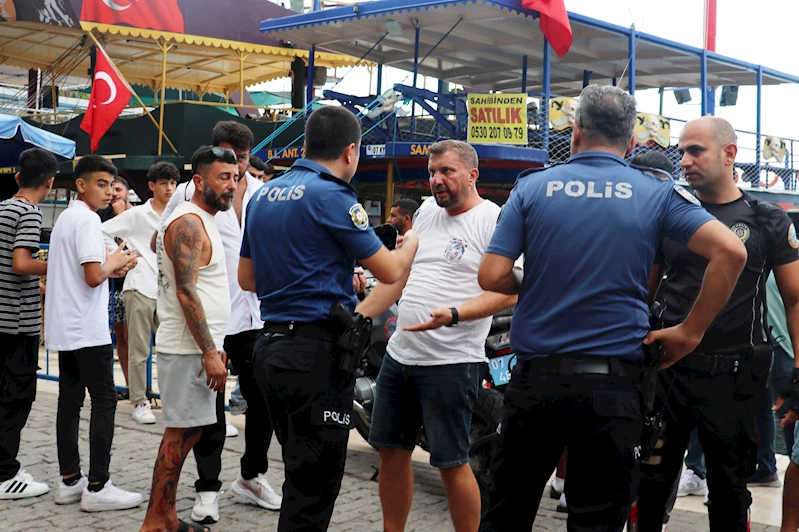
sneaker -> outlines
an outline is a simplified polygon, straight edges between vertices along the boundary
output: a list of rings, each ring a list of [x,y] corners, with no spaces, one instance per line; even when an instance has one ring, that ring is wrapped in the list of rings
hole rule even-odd
[[[704,499],[703,504],[708,507],[710,506],[709,499],[709,494],[706,493],[704,497]]]
[[[75,485],[71,486],[66,485],[61,478],[59,482],[55,500],[55,504],[70,504],[80,501],[82,497],[83,491],[88,485],[88,478],[81,473],[81,478]]]
[[[235,416],[245,414],[247,410],[247,402],[245,401],[241,403],[235,403],[231,400],[229,403],[229,410],[230,414]]]
[[[565,480],[560,478],[556,476],[553,480],[550,486],[549,496],[553,499],[558,500],[559,499],[564,487]]]
[[[133,420],[140,424],[152,424],[156,423],[156,418],[152,412],[151,407],[149,401],[145,401],[145,402],[135,406],[132,416]]]
[[[195,522],[202,524],[209,524],[216,523],[219,519],[219,500],[220,492],[214,491],[206,491],[202,492],[198,492],[191,514],[191,519]]]
[[[690,495],[706,495],[708,491],[706,478],[705,480],[696,475],[693,470],[685,469],[682,474],[679,481],[679,485],[677,493],[678,498]]]
[[[109,479],[101,490],[96,492],[92,492],[88,490],[88,486],[83,492],[81,501],[80,510],[86,512],[97,512],[115,510],[122,510],[134,508],[138,506],[143,502],[143,498],[140,493],[127,491],[121,489],[113,485]]]
[[[6,500],[36,497],[48,492],[50,487],[47,484],[34,481],[31,475],[20,469],[14,477],[1,483],[0,484],[0,500]]]
[[[231,424],[230,423],[226,423],[226,435],[225,433],[226,438],[229,438],[238,436],[239,432],[237,428]]]
[[[278,495],[268,482],[265,474],[260,474],[252,480],[244,480],[240,474],[231,486],[232,492],[245,502],[249,504],[255,504],[263,508],[271,510],[280,510],[282,503],[282,497]]]
[[[781,482],[778,473],[767,473],[758,468],[754,474],[747,483],[748,486],[773,487],[781,487]]]
[[[556,511],[560,513],[568,513],[568,508],[566,500],[566,497],[564,493],[561,493],[558,504],[556,508]]]

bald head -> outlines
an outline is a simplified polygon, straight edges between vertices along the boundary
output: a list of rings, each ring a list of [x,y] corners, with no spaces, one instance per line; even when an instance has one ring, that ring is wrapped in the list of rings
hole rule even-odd
[[[737,145],[737,135],[731,124],[726,120],[722,118],[713,116],[706,116],[688,122],[684,128],[700,128],[705,132],[709,133],[711,137],[717,144],[719,149],[731,144]]]

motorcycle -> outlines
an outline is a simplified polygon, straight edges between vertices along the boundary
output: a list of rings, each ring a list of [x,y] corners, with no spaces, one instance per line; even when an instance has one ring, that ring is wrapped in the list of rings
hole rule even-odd
[[[485,343],[485,351],[488,361],[473,409],[470,436],[469,461],[480,488],[482,508],[488,509],[488,494],[493,481],[492,458],[504,403],[504,391],[510,380],[510,372],[516,361],[510,343],[510,326],[512,321],[513,309],[508,309],[493,316],[490,330]],[[376,381],[389,340],[396,330],[397,325],[398,307],[396,303],[383,314],[373,319],[370,341],[360,358],[356,373],[353,407],[355,412],[354,425],[359,434],[368,442],[372,411],[376,395]],[[430,451],[423,427],[417,443],[423,450]],[[367,295],[378,282],[367,272]]]

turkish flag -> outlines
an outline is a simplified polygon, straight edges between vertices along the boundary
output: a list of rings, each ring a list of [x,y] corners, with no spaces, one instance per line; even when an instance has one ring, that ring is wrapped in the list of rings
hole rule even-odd
[[[108,130],[128,104],[133,94],[133,90],[124,79],[113,64],[102,48],[98,46],[96,63],[89,104],[80,127],[89,134],[91,142],[91,153],[96,150],[100,140]]]
[[[185,33],[184,18],[176,0],[83,0],[80,19],[83,21],[117,25],[125,25],[138,28],[158,30],[179,33]]]
[[[540,28],[543,33],[558,56],[563,57],[568,51],[572,43],[573,37],[567,11],[565,7],[564,0],[522,0],[522,7],[540,12]]]

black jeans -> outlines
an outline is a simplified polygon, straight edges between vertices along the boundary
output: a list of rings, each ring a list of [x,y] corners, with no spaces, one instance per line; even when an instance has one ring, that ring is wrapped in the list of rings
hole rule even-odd
[[[639,397],[631,378],[620,375],[574,374],[541,374],[533,368],[526,372],[522,361],[513,369],[510,383],[506,391],[504,408],[494,461],[494,484],[490,492],[490,506],[481,523],[481,532],[529,532],[533,526],[543,490],[565,447],[569,450],[568,492],[569,512],[567,528],[570,532],[607,531],[622,531],[633,501],[638,479],[638,450],[642,427],[642,417]]]
[[[354,376],[336,368],[338,361],[331,343],[320,340],[268,333],[260,336],[256,344],[254,365],[256,382],[268,406],[273,428],[281,446],[285,470],[284,495],[277,531],[282,532],[294,531],[319,532],[327,530],[341,485],[346,457],[347,444],[352,418]]]
[[[20,463],[16,460],[20,445],[21,432],[27,420],[35,399],[37,380],[39,335],[16,335],[0,334],[0,428],[0,482],[13,478],[20,469]]]
[[[661,460],[657,465],[641,464],[641,488],[638,494],[638,524],[640,532],[661,531],[666,503],[671,487],[679,476],[690,433],[697,426],[700,443],[705,455],[709,493],[709,522],[711,532],[745,532],[747,528],[747,515],[752,499],[745,483],[755,470],[758,435],[754,419],[759,397],[751,394],[743,395],[737,391],[738,374],[732,373],[707,373],[686,368],[678,364],[660,372],[659,379],[662,392],[665,396],[663,447],[657,451]]]
[[[110,454],[114,431],[114,421],[117,403],[113,372],[113,354],[112,345],[106,345],[59,352],[59,391],[56,427],[58,456],[61,476],[81,472],[78,444],[78,435],[81,411],[87,388],[91,398],[91,411],[89,435],[90,447],[90,455],[89,482],[104,484],[109,478]]]
[[[245,452],[241,459],[241,475],[247,481],[268,470],[267,452],[272,438],[272,430],[267,408],[263,398],[257,388],[253,374],[252,351],[260,330],[252,330],[233,335],[225,336],[224,349],[237,372],[242,394],[248,405],[245,415]],[[221,457],[224,447],[226,428],[224,405],[224,392],[220,392],[216,400],[217,423],[203,427],[200,439],[193,448],[199,477],[195,484],[196,491],[220,491],[222,483],[219,479],[221,471]]]
[[[267,406],[255,380],[253,365],[253,350],[257,339],[261,331],[258,329],[239,333],[225,337],[224,348],[226,353],[236,371],[242,395],[248,404],[245,413],[245,449],[240,461],[242,477],[246,480],[252,479],[268,470],[268,463],[267,454],[272,438],[273,432]]]

